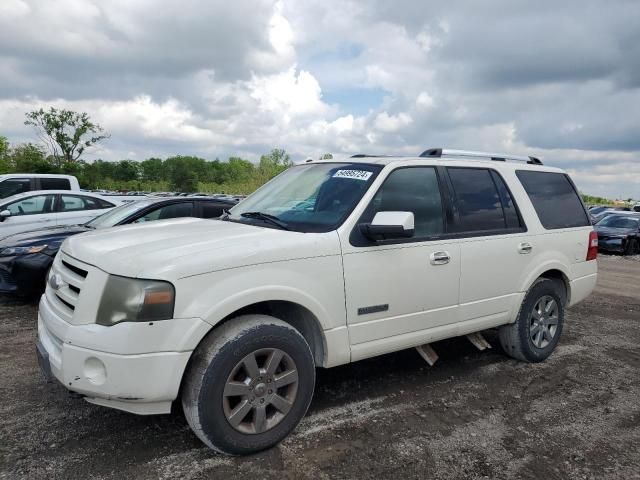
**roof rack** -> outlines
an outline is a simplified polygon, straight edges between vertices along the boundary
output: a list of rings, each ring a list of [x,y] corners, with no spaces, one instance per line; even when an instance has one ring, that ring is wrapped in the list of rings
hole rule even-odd
[[[499,153],[493,153],[474,151],[457,150],[437,148],[433,148],[424,151],[420,155],[420,157],[434,157],[438,158],[449,157],[467,157],[473,159],[489,159],[495,161],[517,161],[524,162],[528,164],[543,165],[539,158],[531,156],[514,155]]]
[[[391,157],[393,156],[387,155],[382,155],[362,154],[356,154],[354,155],[353,155],[349,158],[380,158]]]

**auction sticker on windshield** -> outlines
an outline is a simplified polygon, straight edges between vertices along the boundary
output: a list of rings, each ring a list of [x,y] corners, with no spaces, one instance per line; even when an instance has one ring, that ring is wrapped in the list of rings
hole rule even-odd
[[[347,178],[359,180],[366,181],[370,178],[373,172],[360,170],[339,170],[334,173],[333,178]]]

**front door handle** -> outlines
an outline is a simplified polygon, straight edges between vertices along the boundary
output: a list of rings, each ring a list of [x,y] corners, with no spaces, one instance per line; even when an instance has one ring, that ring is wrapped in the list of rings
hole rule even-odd
[[[533,247],[530,243],[526,242],[523,242],[518,245],[518,252],[521,254],[528,254],[532,252]]]
[[[433,265],[442,265],[447,264],[449,263],[451,258],[448,252],[444,251],[438,251],[440,252],[435,252],[430,255],[430,263]]]

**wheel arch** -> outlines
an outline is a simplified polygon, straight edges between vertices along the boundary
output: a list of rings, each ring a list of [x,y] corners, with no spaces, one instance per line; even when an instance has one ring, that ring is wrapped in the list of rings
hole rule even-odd
[[[571,286],[569,277],[564,268],[557,266],[549,266],[540,270],[528,280],[527,286],[525,287],[524,292],[528,291],[538,279],[545,278],[558,281],[564,288],[565,298],[565,306],[570,304],[571,296]]]

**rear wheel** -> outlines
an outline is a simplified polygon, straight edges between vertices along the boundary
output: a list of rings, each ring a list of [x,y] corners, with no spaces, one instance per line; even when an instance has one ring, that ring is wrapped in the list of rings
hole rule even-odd
[[[636,239],[629,239],[626,244],[625,247],[624,251],[624,255],[634,255],[638,253],[638,240]]]
[[[247,315],[232,320],[212,332],[197,349],[185,377],[182,399],[183,409],[188,422],[195,433],[208,446],[220,452],[230,454],[246,454],[256,452],[276,445],[290,433],[304,416],[312,398],[315,380],[315,367],[310,348],[300,333],[289,325],[275,318],[263,315]]]
[[[499,330],[500,343],[507,354],[517,359],[528,362],[539,362],[545,360],[555,348],[561,335],[564,319],[564,309],[566,298],[564,286],[560,280],[540,278],[534,284],[526,295],[515,323],[503,326]]]

